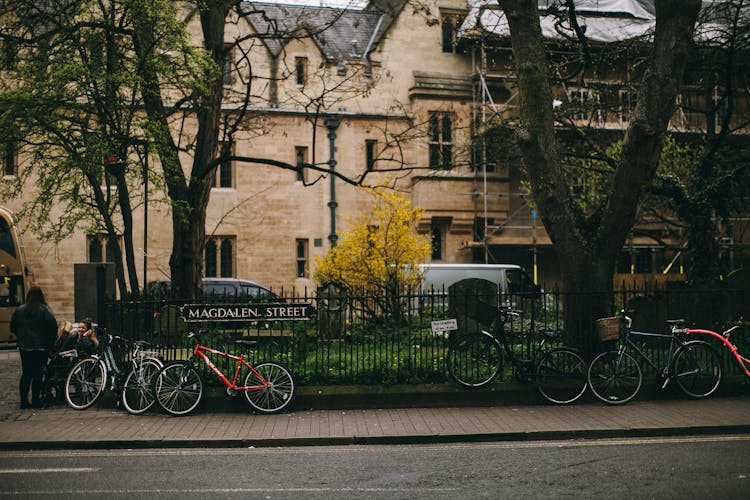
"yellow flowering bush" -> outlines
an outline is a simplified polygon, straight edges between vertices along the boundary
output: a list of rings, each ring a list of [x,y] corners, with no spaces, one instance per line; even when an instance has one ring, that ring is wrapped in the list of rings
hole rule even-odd
[[[336,283],[351,292],[362,293],[384,299],[388,297],[395,299],[407,286],[417,286],[422,278],[416,265],[425,261],[430,252],[431,242],[428,235],[418,233],[415,228],[424,211],[415,207],[399,193],[392,191],[382,191],[363,187],[376,199],[369,212],[354,220],[349,231],[343,232],[337,246],[317,261],[315,277],[320,284]],[[393,313],[394,303],[388,304],[388,299],[379,303]]]

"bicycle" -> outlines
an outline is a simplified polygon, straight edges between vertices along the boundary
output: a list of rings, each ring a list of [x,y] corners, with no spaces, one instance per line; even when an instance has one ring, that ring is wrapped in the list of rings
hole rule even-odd
[[[167,364],[161,369],[155,378],[154,391],[157,404],[162,410],[174,416],[188,415],[197,409],[203,399],[204,385],[202,377],[195,366],[199,361],[208,366],[226,387],[228,395],[233,396],[239,392],[243,392],[249,405],[257,411],[269,414],[281,411],[291,403],[294,395],[295,384],[292,375],[283,365],[273,362],[262,362],[254,365],[246,360],[244,353],[239,356],[201,345],[199,335],[194,332],[188,332],[187,337],[196,339],[191,357],[186,361],[179,361]],[[210,360],[209,354],[236,361],[236,367],[231,380]],[[252,347],[258,341],[242,339],[237,339],[233,342],[239,346]],[[244,367],[247,371],[243,385],[236,384]]]
[[[81,410],[91,407],[99,399],[108,383],[118,402],[131,414],[142,414],[155,404],[152,389],[153,378],[163,366],[159,354],[144,349],[151,344],[145,341],[128,341],[120,337],[103,333],[100,348],[101,354],[96,354],[81,360],[72,367],[65,381],[65,401],[72,409]],[[114,353],[113,344],[116,340],[134,349],[129,364],[129,369],[118,364]]]
[[[50,355],[44,370],[42,386],[40,393],[40,399],[43,407],[49,407],[59,402],[64,402],[64,388],[67,375],[72,367],[78,360],[78,352],[74,349],[54,353]]]
[[[619,405],[627,403],[638,394],[642,386],[643,376],[640,364],[630,352],[634,352],[658,373],[661,380],[660,388],[664,390],[673,380],[683,393],[690,397],[698,399],[710,396],[718,387],[722,376],[720,360],[715,350],[707,343],[699,340],[685,341],[680,338],[681,329],[677,327],[680,320],[667,320],[670,330],[668,334],[636,331],[631,330],[632,320],[623,310],[620,317],[606,318],[598,321],[608,320],[611,324],[618,323],[620,343],[618,349],[606,351],[593,358],[588,371],[588,381],[593,394],[600,400],[608,404]],[[660,366],[635,343],[634,339],[662,339],[670,342],[665,366]]]
[[[569,347],[548,348],[546,344],[555,340],[560,336],[557,332],[546,330],[540,331],[536,351],[531,359],[519,359],[512,350],[506,335],[505,325],[511,317],[517,317],[520,313],[507,306],[495,308],[487,304],[480,304],[478,314],[486,317],[492,314],[496,317],[489,322],[492,326],[487,330],[459,335],[450,345],[446,358],[448,372],[455,381],[466,388],[479,388],[490,384],[498,375],[503,367],[503,351],[512,364],[517,378],[523,382],[534,382],[541,395],[548,401],[557,404],[567,404],[578,400],[584,393],[587,387],[586,374],[586,363],[581,355],[576,349]]]
[[[675,320],[675,329],[682,333],[690,335],[707,335],[719,341],[725,348],[729,350],[735,360],[746,377],[750,378],[750,358],[739,353],[739,349],[731,340],[731,335],[741,328],[738,324],[721,333],[706,329],[699,329],[687,328],[684,326],[685,320]]]

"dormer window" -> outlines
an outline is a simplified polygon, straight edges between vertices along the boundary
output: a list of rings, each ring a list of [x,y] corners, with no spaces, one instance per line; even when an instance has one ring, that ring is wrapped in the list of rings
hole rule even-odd
[[[307,80],[307,65],[308,61],[306,57],[295,57],[295,73],[296,81],[297,85],[304,85]]]

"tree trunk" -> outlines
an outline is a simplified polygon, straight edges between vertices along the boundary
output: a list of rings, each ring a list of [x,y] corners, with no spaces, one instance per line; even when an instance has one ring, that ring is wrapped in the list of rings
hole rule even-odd
[[[596,318],[612,314],[612,286],[616,257],[635,221],[642,193],[655,175],[669,121],[674,111],[676,93],[681,80],[701,0],[656,0],[657,21],[652,62],[643,77],[634,118],[626,133],[622,157],[618,163],[606,201],[593,215],[583,213],[570,196],[570,190],[564,177],[559,155],[559,145],[555,136],[555,124],[546,50],[542,36],[537,2],[522,0],[498,0],[509,24],[518,84],[521,122],[515,136],[523,157],[525,172],[544,225],[560,259],[565,307],[565,329],[571,343],[591,353],[596,342],[592,326]]]
[[[216,67],[206,73],[207,90],[196,90],[197,104],[194,109],[198,124],[193,161],[187,180],[178,152],[179,148],[174,142],[162,96],[155,57],[150,48],[154,46],[155,32],[146,4],[138,4],[133,13],[135,29],[135,49],[142,63],[139,68],[143,84],[144,105],[155,137],[155,150],[160,158],[172,210],[173,234],[173,246],[170,261],[170,267],[173,292],[182,298],[196,298],[200,293],[200,282],[202,276],[206,210],[210,192],[209,174],[214,171],[218,144],[223,95],[224,39],[225,24],[229,8],[234,2],[227,0],[210,0],[199,9],[205,48],[211,55]]]
[[[589,356],[593,354],[598,347],[598,340],[595,328],[595,319],[611,316],[614,312],[613,282],[614,258],[604,258],[593,248],[576,245],[576,247],[560,253],[564,330],[564,337],[567,345],[576,346]]]

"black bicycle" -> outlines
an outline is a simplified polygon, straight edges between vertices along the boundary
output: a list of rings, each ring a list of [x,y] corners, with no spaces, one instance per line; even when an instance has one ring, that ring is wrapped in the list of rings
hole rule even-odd
[[[455,381],[466,388],[480,388],[492,383],[503,369],[504,361],[503,352],[513,365],[515,375],[520,381],[534,383],[541,394],[546,400],[556,404],[567,404],[576,401],[585,393],[587,385],[586,374],[587,365],[579,351],[570,347],[558,347],[552,348],[548,345],[559,339],[559,332],[544,330],[539,331],[535,349],[530,359],[520,359],[514,352],[506,334],[506,325],[511,318],[520,316],[520,312],[505,306],[496,308],[485,304],[484,309],[491,308],[496,318],[488,322],[493,325],[488,329],[473,333],[460,334],[450,345],[446,358],[448,372]]]
[[[667,320],[671,332],[665,334],[631,330],[632,320],[622,310],[621,317],[603,318],[600,322],[609,321],[620,327],[620,344],[617,350],[609,350],[600,354],[593,359],[588,371],[588,381],[594,395],[603,402],[615,405],[624,404],[633,399],[642,388],[643,374],[639,363],[631,352],[644,361],[657,372],[661,389],[665,389],[673,380],[683,393],[693,398],[704,398],[715,392],[719,385],[722,375],[720,358],[714,348],[706,342],[698,340],[686,341],[679,337],[683,333],[682,320]],[[664,364],[650,357],[635,342],[648,339],[661,339],[669,342],[668,350],[664,358]]]

